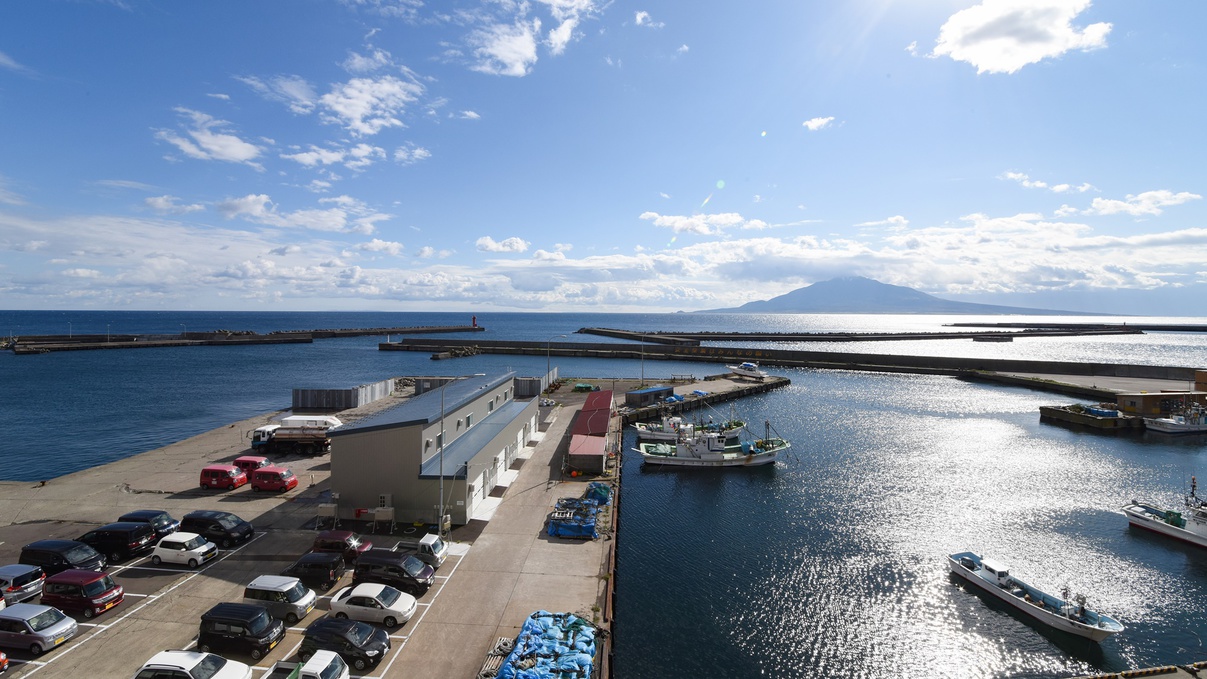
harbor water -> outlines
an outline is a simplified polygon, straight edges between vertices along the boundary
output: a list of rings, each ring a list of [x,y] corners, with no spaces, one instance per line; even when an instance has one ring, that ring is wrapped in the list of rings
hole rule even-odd
[[[766,368],[793,381],[790,387],[737,402],[738,413],[758,427],[766,419],[794,446],[774,467],[707,471],[644,468],[635,453],[624,457],[616,581],[615,676],[625,679],[648,677],[1054,677],[1207,659],[1200,630],[1207,629],[1207,551],[1131,529],[1118,508],[1135,496],[1175,508],[1192,475],[1207,470],[1207,439],[1146,434],[1113,436],[1039,422],[1038,406],[1072,402],[1071,397],[934,376]],[[347,387],[402,375],[462,374],[511,369],[524,376],[544,373],[547,357],[486,355],[433,363],[425,353],[377,351],[378,336],[317,341],[313,344],[66,352],[20,357],[0,352],[0,403],[9,423],[9,445],[0,450],[0,478],[35,482],[131,455],[260,413],[286,408],[294,387]],[[467,324],[468,314],[229,314],[186,312],[0,312],[1,334],[105,333],[174,333],[217,329],[272,330]],[[483,338],[597,342],[573,331],[594,326],[639,330],[934,331],[967,317],[478,314]],[[1175,333],[1033,339],[998,344],[948,340],[841,344],[826,349],[923,355],[973,355],[1207,367],[1203,336]],[[1100,645],[1046,629],[958,584],[947,572],[945,555],[968,549],[1009,564],[1015,574],[1052,593],[1066,585],[1128,628]],[[702,376],[724,370],[710,363],[551,358],[565,377]],[[1154,322],[1204,322],[1200,319],[1145,319]]]

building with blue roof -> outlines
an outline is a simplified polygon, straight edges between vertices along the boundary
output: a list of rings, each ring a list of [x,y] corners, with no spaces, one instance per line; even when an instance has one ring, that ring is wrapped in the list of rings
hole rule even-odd
[[[467,523],[482,500],[489,496],[500,474],[510,467],[538,426],[538,399],[515,400],[515,372],[499,374],[416,378],[417,395],[387,410],[331,431],[331,485],[340,518],[363,518],[364,510],[380,507],[393,507],[396,521],[437,523],[442,505],[449,524],[460,525]]]

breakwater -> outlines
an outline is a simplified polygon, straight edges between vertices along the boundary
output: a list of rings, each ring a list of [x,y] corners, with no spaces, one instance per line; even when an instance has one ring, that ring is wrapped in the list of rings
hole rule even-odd
[[[581,328],[578,333],[604,336],[635,341],[674,345],[698,345],[702,341],[802,342],[807,341],[842,342],[972,339],[979,341],[1010,341],[1017,337],[1048,337],[1144,334],[1140,326],[1088,326],[1057,329],[1020,325],[1003,327],[1020,327],[1025,329],[1014,332],[997,331],[943,332],[891,332],[887,333],[813,332],[724,332],[716,331],[694,332],[680,332],[666,331],[644,332],[603,328]]]

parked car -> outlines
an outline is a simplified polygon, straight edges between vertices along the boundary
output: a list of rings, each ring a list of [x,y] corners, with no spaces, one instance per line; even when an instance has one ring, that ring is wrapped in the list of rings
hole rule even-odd
[[[154,542],[158,542],[161,538],[179,529],[181,523],[162,510],[135,510],[124,514],[117,519],[120,522],[137,522],[148,523],[155,532]]]
[[[0,610],[0,645],[17,648],[27,649],[34,655],[38,655],[45,651],[59,646],[74,636],[78,630],[77,622],[57,609],[49,606],[26,603],[18,603]]]
[[[9,666],[9,661],[7,656],[4,652],[0,651],[0,673],[6,672]]]
[[[372,548],[372,542],[364,539],[354,532],[346,530],[325,530],[317,533],[311,551],[320,552],[332,552],[341,554],[347,564],[352,565],[356,563],[359,556]]]
[[[244,589],[244,603],[263,605],[273,617],[283,620],[287,625],[292,625],[310,613],[314,609],[317,597],[314,591],[305,587],[298,578],[274,575],[261,575],[256,578]]]
[[[343,588],[332,597],[330,608],[336,618],[348,618],[370,622],[380,623],[388,629],[409,621],[416,611],[417,602],[414,597],[388,585],[372,583],[364,583],[350,587]]]
[[[316,651],[323,650],[335,651],[350,665],[359,671],[375,666],[389,653],[391,647],[389,635],[386,631],[360,621],[324,617],[316,620],[307,627],[298,654],[300,659],[307,661]]]
[[[32,599],[41,594],[46,576],[40,566],[25,564],[8,564],[0,567],[0,590],[3,594],[3,599],[6,604],[10,605]]]
[[[265,466],[250,472],[252,491],[274,491],[285,492],[294,488],[299,484],[296,476],[290,469],[277,466]]]
[[[217,489],[233,490],[247,483],[247,475],[243,470],[233,465],[225,465],[219,464],[206,466],[201,470],[200,479],[200,485],[202,489],[212,488]]]
[[[362,554],[358,559],[353,575],[353,584],[358,585],[367,582],[386,584],[416,596],[423,596],[434,582],[434,569],[423,562],[413,554],[384,549],[373,549]]]
[[[155,531],[150,524],[142,522],[117,522],[91,530],[79,537],[78,541],[85,543],[106,556],[109,563],[116,563],[150,551],[155,545]]]
[[[324,590],[328,590],[336,584],[342,577],[346,570],[343,558],[341,554],[330,552],[309,552],[301,557],[292,565],[283,571],[280,575],[296,577],[306,584]]]
[[[85,570],[70,569],[46,578],[41,600],[42,604],[66,611],[80,611],[85,618],[91,618],[120,604],[124,599],[124,588],[114,582],[111,576],[105,573]]]
[[[198,651],[209,652],[215,649],[249,654],[254,660],[259,660],[280,642],[285,632],[284,624],[279,620],[272,618],[264,606],[239,603],[219,603],[202,615],[197,643]]]
[[[73,540],[49,539],[36,541],[23,547],[19,560],[20,563],[39,566],[47,576],[72,568],[101,571],[105,569],[107,565],[104,557],[89,545]]]
[[[186,565],[193,569],[217,556],[218,551],[216,546],[201,535],[184,531],[177,531],[161,539],[154,549],[152,555],[151,560],[154,565],[159,565],[164,562]]]
[[[186,514],[183,518],[181,524],[181,530],[197,533],[225,549],[230,547],[234,544],[248,540],[254,535],[254,526],[232,513],[213,510],[199,510]]]
[[[266,457],[251,455],[237,457],[233,462],[233,465],[243,470],[249,477],[254,471],[263,467],[269,466],[273,463]]]
[[[135,675],[134,679],[251,679],[252,675],[251,667],[243,663],[226,659],[211,653],[180,650],[166,650],[153,655]]]

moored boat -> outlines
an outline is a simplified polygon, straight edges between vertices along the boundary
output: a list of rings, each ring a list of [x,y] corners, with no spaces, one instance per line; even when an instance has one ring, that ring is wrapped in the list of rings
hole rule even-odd
[[[1158,418],[1144,418],[1145,428],[1155,431],[1172,434],[1183,433],[1207,433],[1207,410],[1197,404],[1193,404],[1180,412],[1172,414],[1168,417]]]
[[[1085,595],[1078,595],[1070,601],[1068,590],[1064,590],[1059,597],[1044,592],[1011,575],[1004,565],[971,552],[962,552],[949,555],[949,567],[952,572],[975,585],[1021,612],[1054,628],[1099,642],[1125,629],[1124,625],[1107,615],[1098,613],[1086,607]]]
[[[743,362],[738,365],[727,365],[726,368],[736,375],[760,379],[766,378],[769,374],[760,369],[757,363],[753,362]]]
[[[688,467],[720,467],[759,466],[774,463],[779,454],[789,449],[791,444],[786,439],[770,436],[770,423],[766,423],[767,435],[762,438],[751,441],[729,436],[722,432],[694,430],[690,436],[684,436],[672,443],[663,441],[639,443],[634,450],[640,453],[645,464]]]
[[[636,431],[639,439],[659,441],[676,441],[681,438],[694,436],[697,431],[722,433],[726,438],[732,439],[737,437],[746,424],[743,420],[734,418],[719,422],[715,422],[711,420],[692,423],[688,423],[678,416],[663,416],[659,422],[637,422],[632,425]]]
[[[1168,510],[1150,502],[1135,500],[1122,508],[1131,525],[1166,535],[1198,546],[1207,547],[1207,502],[1197,497],[1197,481],[1192,476],[1190,493],[1184,499],[1185,511]]]

